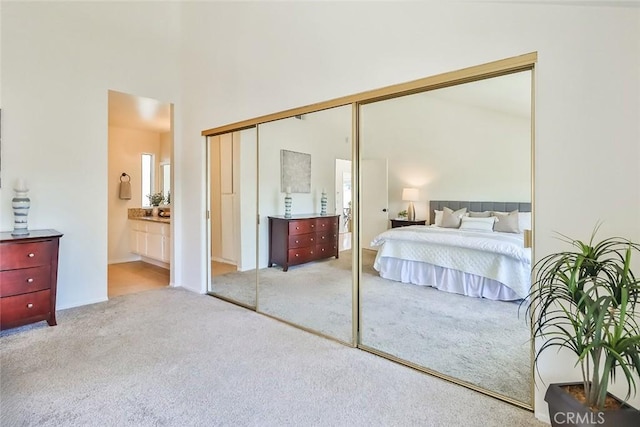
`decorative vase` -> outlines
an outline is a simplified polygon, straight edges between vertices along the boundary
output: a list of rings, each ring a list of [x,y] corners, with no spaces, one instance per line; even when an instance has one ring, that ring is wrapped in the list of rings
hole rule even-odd
[[[326,215],[327,213],[327,196],[325,191],[323,190],[322,194],[321,195],[321,212],[320,210],[321,215]]]
[[[158,217],[159,215],[159,207],[157,206],[153,206],[152,209],[152,214],[154,217]]]
[[[291,218],[291,214],[292,198],[290,193],[286,193],[284,201],[285,201],[285,218]]]
[[[29,234],[28,225],[28,213],[30,206],[30,199],[27,194],[29,190],[25,188],[14,188],[15,196],[12,200],[12,205],[14,216],[14,229],[11,234],[14,236],[27,235]]]

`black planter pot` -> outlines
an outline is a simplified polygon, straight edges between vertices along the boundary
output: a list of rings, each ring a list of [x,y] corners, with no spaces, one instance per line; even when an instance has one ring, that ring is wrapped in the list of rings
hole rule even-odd
[[[554,427],[593,427],[597,426],[612,427],[636,427],[640,426],[640,411],[624,403],[616,397],[610,394],[607,394],[622,404],[622,408],[618,410],[594,412],[587,406],[576,400],[572,395],[565,391],[562,387],[570,385],[582,385],[582,382],[558,384],[550,384],[545,395],[545,400],[548,404],[551,424]]]

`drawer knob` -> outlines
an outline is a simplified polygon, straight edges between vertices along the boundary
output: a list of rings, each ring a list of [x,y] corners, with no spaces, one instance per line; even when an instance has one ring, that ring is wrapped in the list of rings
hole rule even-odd
[[[314,228],[315,225],[313,224],[311,224],[311,228]]]
[[[315,238],[310,238],[310,241],[313,241],[314,239]]]
[[[25,281],[28,283],[33,283],[34,279],[33,278],[29,278]]]
[[[29,309],[33,308],[33,303],[28,303],[27,306],[28,310]]]
[[[297,257],[299,257],[299,254],[297,253],[294,255]]]
[[[295,243],[299,243],[298,239],[297,241],[296,239]]]
[[[313,251],[310,251],[310,254],[313,254]]]
[[[36,255],[33,253],[29,253],[28,256],[30,258],[32,258]]]
[[[300,227],[296,226],[296,230],[299,230],[299,228]]]
[[[325,227],[326,225],[327,224],[322,224],[322,227]]]

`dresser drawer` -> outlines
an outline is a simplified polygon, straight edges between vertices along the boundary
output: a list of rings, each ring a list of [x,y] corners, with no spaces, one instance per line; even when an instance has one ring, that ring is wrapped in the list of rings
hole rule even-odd
[[[316,233],[308,233],[310,234],[295,235],[289,236],[288,239],[289,248],[291,249],[298,248],[302,248],[312,246],[316,244]]]
[[[337,237],[337,233],[334,231],[323,231],[325,232],[320,232],[316,233],[316,244],[321,244],[329,242],[335,242]]]
[[[36,267],[23,269],[0,271],[0,297],[4,297],[48,289],[50,288],[50,279],[51,265],[47,265]]]
[[[288,225],[288,233],[290,236],[293,235],[305,234],[310,233],[315,231],[315,221],[311,220],[301,220],[299,221],[290,221]]]
[[[53,252],[56,248],[56,242],[52,241],[42,241],[40,242],[20,243],[8,244],[6,243],[0,244],[0,270],[9,270],[41,266],[50,264]]]
[[[49,289],[41,291],[9,297],[4,297],[0,299],[0,323],[4,325],[13,323],[37,316],[46,316],[50,311],[51,306],[50,293]]]
[[[337,252],[337,246],[335,243],[331,242],[329,243],[321,244],[316,246],[316,251],[318,258],[322,258],[330,256],[335,256]]]
[[[334,230],[338,229],[337,228],[338,223],[337,218],[333,217],[331,218],[320,218],[316,219],[316,227],[317,231]]]
[[[297,264],[304,263],[308,262],[312,260],[314,256],[315,246],[313,247],[290,249],[288,252],[288,264]]]

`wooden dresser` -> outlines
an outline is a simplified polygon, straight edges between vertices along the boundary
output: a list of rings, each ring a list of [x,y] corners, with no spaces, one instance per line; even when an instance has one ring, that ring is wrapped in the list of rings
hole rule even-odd
[[[283,271],[287,271],[289,266],[301,264],[316,260],[332,257],[339,258],[338,244],[339,232],[338,234],[339,215],[323,215],[312,214],[308,215],[293,215],[290,219],[283,216],[269,216],[269,268],[275,264],[282,266]]]
[[[62,234],[54,230],[30,230],[29,235],[19,236],[12,236],[10,232],[0,232],[0,329],[6,329],[44,320],[51,326],[56,325],[55,313],[57,280],[59,241]]]

